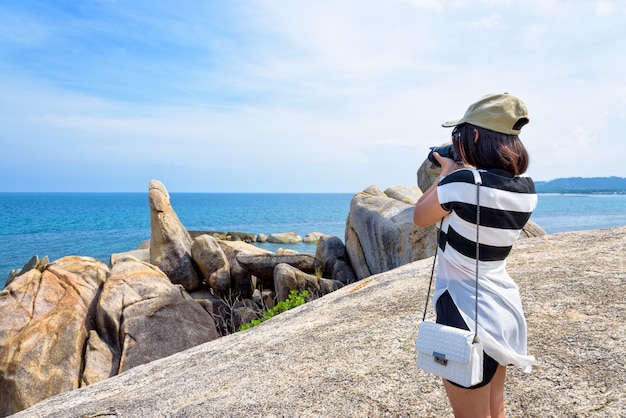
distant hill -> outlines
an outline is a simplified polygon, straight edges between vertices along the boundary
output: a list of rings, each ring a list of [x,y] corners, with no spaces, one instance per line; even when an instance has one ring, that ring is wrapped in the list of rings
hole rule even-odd
[[[537,193],[571,193],[594,194],[626,194],[626,178],[612,176],[610,177],[602,177],[584,178],[580,177],[562,178],[546,181],[536,181],[535,185]]]

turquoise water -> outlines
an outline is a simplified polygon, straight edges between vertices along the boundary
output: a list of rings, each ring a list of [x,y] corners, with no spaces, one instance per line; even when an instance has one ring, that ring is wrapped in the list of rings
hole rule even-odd
[[[538,224],[549,234],[561,232],[591,230],[626,225],[626,195],[578,195],[540,194],[538,206],[531,219]]]
[[[0,193],[0,289],[11,270],[20,268],[35,254],[41,258],[46,255],[52,260],[68,255],[91,256],[108,263],[110,254],[134,249],[142,242],[150,238],[150,213],[147,193]],[[172,205],[183,225],[190,230],[204,230],[261,233],[295,232],[303,237],[310,232],[320,232],[336,235],[343,239],[346,219],[352,194],[274,194],[172,193],[170,197]],[[316,244],[301,244],[288,246],[298,251],[314,253]],[[281,246],[269,244],[258,244],[273,252]]]
[[[21,268],[33,255],[48,256],[52,260],[68,255],[92,256],[108,263],[110,254],[134,249],[142,242],[150,238],[150,217],[147,193],[0,193],[0,289],[11,270]],[[311,232],[322,232],[344,238],[345,223],[353,194],[281,194],[171,193],[171,202],[182,223],[190,230],[230,231],[266,234],[291,231],[303,236]],[[539,205],[532,218],[549,233],[605,228],[626,224],[626,195],[547,195],[539,195]],[[301,252],[315,253],[315,244],[300,244],[288,247]],[[279,246],[274,244],[258,244],[274,252]]]

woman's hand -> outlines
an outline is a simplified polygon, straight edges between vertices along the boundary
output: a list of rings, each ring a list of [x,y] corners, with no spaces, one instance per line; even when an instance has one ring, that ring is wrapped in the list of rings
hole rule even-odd
[[[452,159],[446,157],[442,157],[438,152],[434,152],[433,155],[437,161],[438,161],[442,168],[441,173],[442,176],[446,176],[452,172],[458,169],[463,167],[463,165],[458,163]]]

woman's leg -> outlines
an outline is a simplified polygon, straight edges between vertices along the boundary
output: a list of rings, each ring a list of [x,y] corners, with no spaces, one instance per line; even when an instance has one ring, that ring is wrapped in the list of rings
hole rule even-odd
[[[490,398],[491,384],[475,389],[468,389],[456,386],[444,379],[443,382],[449,400],[456,418],[483,418],[490,417]]]
[[[483,418],[487,417],[496,418],[505,418],[504,386],[506,375],[506,367],[500,365],[491,381],[488,385],[475,389],[467,389],[454,385],[443,378],[444,385],[449,400],[456,418]]]
[[[490,384],[490,400],[491,418],[505,418],[505,409],[504,390],[506,374],[506,366],[499,365],[497,370]]]

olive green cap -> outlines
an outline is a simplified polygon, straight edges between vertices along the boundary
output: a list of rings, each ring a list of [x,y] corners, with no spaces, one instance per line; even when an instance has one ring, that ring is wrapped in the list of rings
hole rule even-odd
[[[523,102],[519,99],[507,93],[501,94],[493,94],[487,95],[471,105],[461,119],[444,122],[442,127],[451,127],[467,123],[490,130],[510,135],[517,135],[521,132],[521,127],[529,122],[528,110]]]

